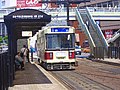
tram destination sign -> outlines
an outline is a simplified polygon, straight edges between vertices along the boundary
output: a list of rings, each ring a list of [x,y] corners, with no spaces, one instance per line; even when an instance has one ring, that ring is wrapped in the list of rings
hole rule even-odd
[[[15,19],[40,19],[45,17],[42,15],[13,15],[12,18]]]
[[[51,28],[51,32],[69,32],[69,28]]]

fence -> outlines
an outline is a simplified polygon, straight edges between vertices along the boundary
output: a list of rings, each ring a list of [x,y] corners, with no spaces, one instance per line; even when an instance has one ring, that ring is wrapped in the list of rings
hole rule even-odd
[[[105,48],[103,47],[94,47],[93,50],[94,58],[97,59],[104,59],[104,54]]]
[[[8,90],[8,68],[7,64],[8,56],[7,58],[8,53],[6,52],[2,53],[0,53],[0,90]]]
[[[108,58],[113,58],[118,59],[119,58],[120,60],[120,47],[108,47]]]
[[[105,48],[103,47],[94,47],[93,52],[95,60],[96,59],[104,59],[106,57],[107,58],[111,58],[112,60],[112,58],[116,59],[120,59],[120,47],[108,47],[108,51],[109,52],[105,53]]]

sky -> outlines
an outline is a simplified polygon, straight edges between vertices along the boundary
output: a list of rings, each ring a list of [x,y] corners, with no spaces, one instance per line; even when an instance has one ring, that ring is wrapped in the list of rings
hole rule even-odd
[[[0,1],[0,9],[1,7],[1,0]]]

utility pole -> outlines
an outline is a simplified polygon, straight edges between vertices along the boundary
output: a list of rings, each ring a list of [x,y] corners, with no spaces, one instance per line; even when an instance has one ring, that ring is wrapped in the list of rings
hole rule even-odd
[[[64,4],[66,6],[67,10],[67,25],[69,26],[70,25],[69,22],[69,5],[72,4],[79,4],[83,2],[85,3],[86,2],[90,2],[90,0],[42,0],[38,2],[41,3],[51,3],[58,4],[56,3],[60,4]]]
[[[67,8],[67,25],[69,26],[70,25],[69,20],[69,0],[67,0],[66,4]]]

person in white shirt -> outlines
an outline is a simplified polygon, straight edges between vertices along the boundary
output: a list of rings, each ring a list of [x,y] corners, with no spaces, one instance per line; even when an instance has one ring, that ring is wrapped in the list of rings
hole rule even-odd
[[[24,64],[27,60],[27,56],[28,50],[26,46],[27,45],[23,45],[23,48],[21,48],[21,53],[23,53],[23,56],[22,57],[24,61]]]

